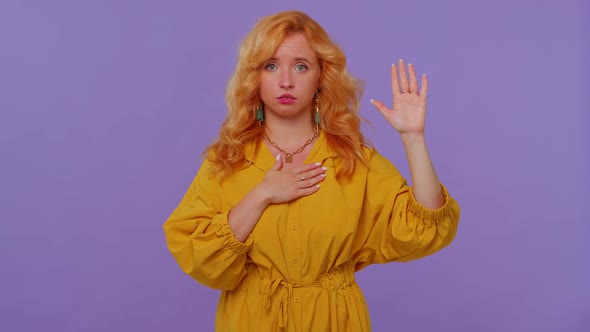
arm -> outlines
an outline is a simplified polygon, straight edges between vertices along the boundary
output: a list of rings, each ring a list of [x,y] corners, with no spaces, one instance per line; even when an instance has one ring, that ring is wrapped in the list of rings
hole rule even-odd
[[[183,271],[204,285],[216,289],[232,289],[237,286],[245,274],[246,254],[253,244],[251,239],[243,243],[236,240],[228,223],[228,211],[222,209],[217,183],[214,178],[210,176],[210,163],[207,159],[202,166],[182,200],[163,225],[167,244],[169,250]]]
[[[266,208],[270,204],[275,204],[288,202],[297,198],[315,193],[320,187],[318,183],[324,180],[326,169],[319,166],[321,164],[311,164],[294,168],[290,170],[282,171],[283,161],[278,155],[274,165],[268,172],[262,182],[251,190],[243,199],[232,208],[229,214],[229,224],[236,238],[241,242],[245,241],[254,228]]]
[[[395,64],[391,68],[391,82],[394,101],[392,109],[388,109],[381,101],[370,100],[396,131],[398,131],[403,141],[411,173],[412,187],[416,200],[427,208],[436,209],[444,205],[444,199],[440,182],[438,179],[427,149],[424,134],[426,110],[426,101],[428,89],[428,81],[425,75],[422,76],[422,84],[419,92],[414,65],[408,64],[409,81],[403,61],[399,61],[399,78]]]
[[[419,92],[414,68],[411,64],[407,67],[410,75],[409,83],[403,63],[400,59],[400,80],[395,65],[391,66],[391,80],[394,102],[392,109],[387,108],[381,101],[371,100],[372,104],[379,110],[388,122],[400,135],[404,144],[412,179],[412,188],[408,187],[401,175],[380,156],[374,153],[373,169],[382,171],[370,171],[367,182],[367,198],[370,194],[373,199],[366,199],[365,212],[366,225],[368,234],[356,256],[358,270],[371,263],[382,263],[392,261],[408,261],[429,255],[447,246],[453,239],[457,230],[460,213],[460,208],[456,201],[450,197],[445,187],[440,183],[433,166],[426,146],[424,132],[428,83],[426,76],[422,76],[422,86]],[[381,192],[385,195],[375,196],[374,192]]]
[[[218,180],[211,173],[211,162],[206,159],[189,189],[180,203],[163,225],[168,248],[183,271],[201,283],[209,287],[219,289],[234,289],[244,276],[246,259],[253,242],[250,235],[264,210],[269,204],[286,202],[315,192],[320,188],[317,184],[324,179],[325,169],[316,164],[307,165],[281,172],[282,161],[278,160],[261,183],[244,196],[231,210],[222,207]]]
[[[431,161],[425,142],[424,135],[407,135],[402,137],[411,175],[412,189],[416,200],[424,206],[430,209],[437,209],[443,206],[445,202],[441,185]]]
[[[363,208],[359,222],[357,245],[358,249],[353,256],[357,271],[372,263],[405,262],[421,258],[434,253],[449,245],[454,238],[457,231],[460,215],[460,207],[442,184],[437,185],[441,190],[443,205],[435,209],[427,208],[417,200],[411,188],[407,186],[406,181],[392,163],[373,149],[366,178],[366,186],[364,190]]]
[[[229,221],[229,225],[235,235],[236,239],[241,242],[244,242],[251,233],[265,209],[270,203],[268,199],[260,189],[260,187],[256,187],[246,195],[235,207],[230,210],[228,217]]]

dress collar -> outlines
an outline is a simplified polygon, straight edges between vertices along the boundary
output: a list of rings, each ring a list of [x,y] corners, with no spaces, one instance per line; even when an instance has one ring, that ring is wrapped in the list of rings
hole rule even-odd
[[[248,163],[266,172],[270,169],[275,162],[275,156],[272,155],[270,151],[261,138],[259,138],[254,142],[248,143],[245,147],[245,158]],[[336,157],[338,155],[329,147],[327,140],[327,134],[321,130],[319,136],[313,144],[312,148],[305,161],[305,164],[316,162],[324,163],[325,160]]]

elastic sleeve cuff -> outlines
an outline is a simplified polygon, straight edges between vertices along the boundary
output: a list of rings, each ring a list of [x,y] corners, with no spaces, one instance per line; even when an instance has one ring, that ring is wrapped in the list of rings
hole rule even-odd
[[[450,199],[449,194],[446,187],[441,184],[441,186],[444,198],[444,202],[443,206],[439,208],[434,210],[428,208],[424,206],[416,200],[412,188],[410,188],[409,194],[408,211],[410,212],[420,219],[424,220],[437,221],[444,218],[449,214],[450,210]]]
[[[230,250],[235,254],[243,254],[247,252],[252,246],[253,241],[251,233],[248,237],[244,243],[237,240],[231,228],[228,223],[228,212],[223,214],[223,218],[219,218],[213,222],[217,236],[224,239],[223,247]]]

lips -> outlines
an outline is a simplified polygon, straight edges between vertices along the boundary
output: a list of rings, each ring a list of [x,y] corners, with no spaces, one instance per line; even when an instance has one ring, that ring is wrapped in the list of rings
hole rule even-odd
[[[278,102],[282,104],[291,104],[295,102],[297,98],[289,94],[283,94],[277,98]]]

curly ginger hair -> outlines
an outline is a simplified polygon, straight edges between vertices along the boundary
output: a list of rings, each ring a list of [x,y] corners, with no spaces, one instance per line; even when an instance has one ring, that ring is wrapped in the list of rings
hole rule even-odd
[[[357,162],[364,163],[366,158],[363,149],[367,144],[360,128],[359,103],[362,92],[361,82],[347,72],[345,54],[330,38],[324,29],[306,14],[298,11],[287,11],[261,18],[241,44],[237,66],[226,90],[226,101],[228,113],[221,127],[219,137],[205,151],[213,165],[213,172],[222,177],[243,167],[245,159],[244,146],[261,138],[265,129],[256,122],[255,111],[260,103],[259,91],[261,72],[265,63],[272,57],[276,49],[287,36],[297,33],[302,34],[317,55],[321,68],[320,83],[321,97],[317,105],[321,111],[320,127],[326,134],[328,144],[339,156],[338,161],[337,178],[349,178],[353,173]],[[310,112],[310,122],[314,118]]]

